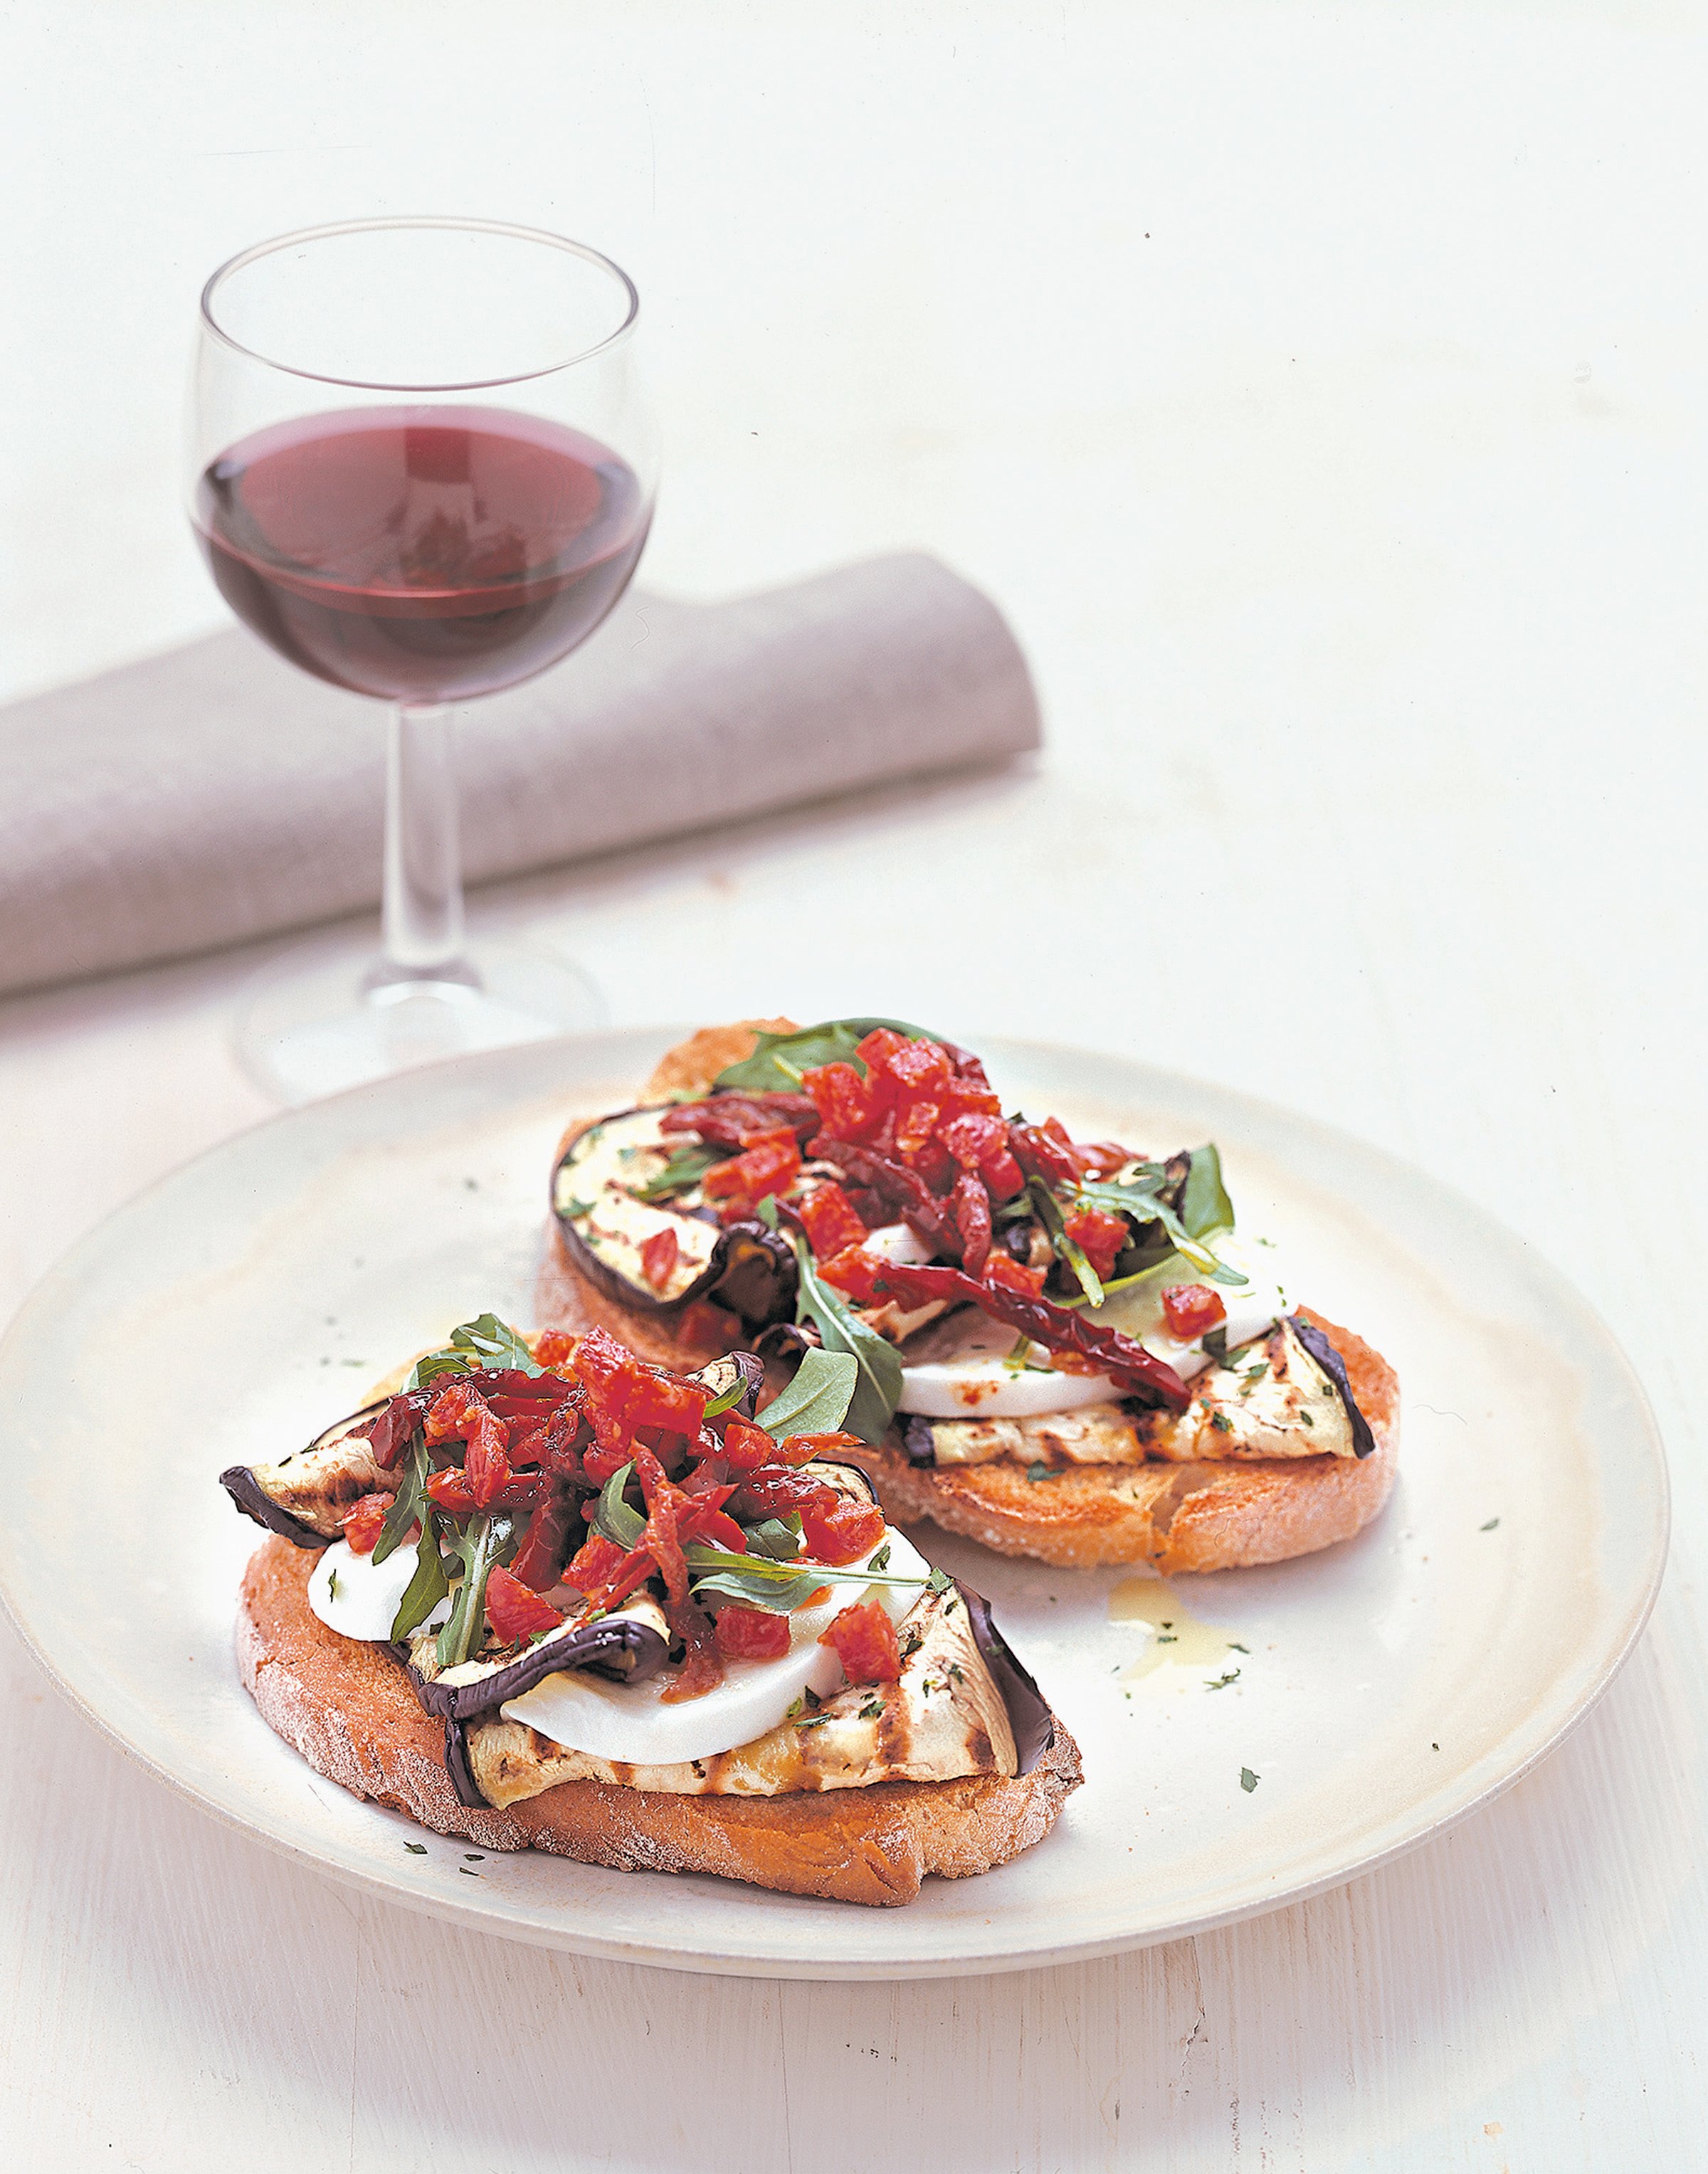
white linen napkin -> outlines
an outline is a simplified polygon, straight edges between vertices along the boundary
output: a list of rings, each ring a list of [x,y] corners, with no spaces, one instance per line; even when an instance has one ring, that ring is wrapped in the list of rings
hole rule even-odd
[[[998,611],[982,594],[931,557],[906,554],[866,561],[776,591],[705,607],[630,592],[588,644],[541,679],[462,710],[457,720],[465,873],[478,883],[887,781],[999,760],[1039,745],[1039,708],[1024,658]],[[383,800],[383,710],[286,666],[247,631],[235,630],[0,710],[0,993],[216,949],[372,906],[378,899]]]

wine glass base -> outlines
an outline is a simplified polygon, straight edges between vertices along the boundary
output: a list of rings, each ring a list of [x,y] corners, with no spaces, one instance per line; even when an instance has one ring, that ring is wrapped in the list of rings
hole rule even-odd
[[[609,1016],[602,996],[579,968],[546,952],[519,945],[494,944],[473,946],[445,977],[397,977],[383,961],[370,969],[343,953],[316,961],[293,953],[257,977],[247,994],[235,1029],[235,1052],[247,1074],[270,1095],[286,1105],[300,1104],[430,1062],[597,1028]]]

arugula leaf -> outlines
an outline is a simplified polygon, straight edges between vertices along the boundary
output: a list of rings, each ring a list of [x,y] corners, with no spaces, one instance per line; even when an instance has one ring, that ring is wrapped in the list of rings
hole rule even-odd
[[[798,1321],[810,1318],[818,1328],[827,1351],[852,1355],[858,1365],[858,1381],[842,1424],[866,1443],[875,1445],[880,1442],[898,1406],[902,1389],[902,1368],[899,1354],[882,1336],[854,1317],[847,1306],[816,1274],[805,1239],[797,1233],[794,1241],[799,1270]]]
[[[1048,1186],[1042,1179],[1034,1176],[1027,1180],[1027,1190],[1059,1256],[1072,1268],[1087,1301],[1095,1306],[1102,1303],[1105,1289],[1081,1246],[1068,1234],[1062,1212]]]
[[[743,1529],[749,1553],[780,1561],[789,1561],[800,1553],[803,1544],[802,1521],[798,1512],[791,1512],[786,1518],[769,1517]]]
[[[1207,1280],[1224,1284],[1245,1284],[1249,1279],[1243,1273],[1221,1263],[1209,1249],[1197,1240],[1149,1179],[1125,1182],[1083,1181],[1078,1188],[1078,1202],[1122,1214],[1142,1223],[1159,1223],[1176,1249]]]
[[[1235,1211],[1223,1182],[1219,1149],[1212,1143],[1191,1152],[1187,1175],[1182,1194],[1181,1219],[1192,1237],[1201,1239],[1219,1231],[1231,1231],[1235,1226]]]
[[[638,1543],[645,1528],[646,1518],[624,1500],[624,1490],[635,1468],[632,1459],[608,1479],[601,1490],[592,1521],[595,1529],[613,1544],[630,1552]]]
[[[834,1432],[840,1428],[857,1393],[860,1371],[857,1357],[846,1351],[809,1348],[803,1353],[797,1373],[779,1396],[759,1414],[759,1424],[778,1442],[797,1435]]]
[[[441,1668],[459,1665],[480,1648],[484,1631],[484,1595],[490,1571],[512,1552],[516,1537],[514,1520],[506,1513],[489,1512],[473,1517],[464,1531],[451,1530],[451,1543],[464,1569],[449,1620],[439,1633],[436,1649]]]
[[[711,1595],[736,1602],[743,1606],[765,1612],[786,1615],[799,1607],[826,1582],[821,1575],[798,1575],[783,1583],[732,1571],[714,1571],[696,1579],[691,1589],[695,1598]]]
[[[757,1219],[769,1230],[775,1231],[778,1229],[778,1212],[776,1194],[768,1193],[761,1196],[754,1206],[754,1213]]]
[[[542,1376],[547,1370],[536,1362],[520,1333],[489,1311],[451,1331],[451,1345],[476,1354],[476,1365],[495,1366],[515,1369],[532,1376]]]
[[[411,1524],[419,1517],[430,1468],[422,1431],[419,1428],[410,1440],[406,1467],[392,1504],[386,1514],[378,1539],[371,1553],[376,1566],[386,1560],[395,1550]]]
[[[708,1419],[717,1416],[734,1408],[746,1393],[748,1385],[745,1375],[738,1371],[736,1378],[730,1387],[712,1399],[705,1407],[703,1417]]]
[[[877,1027],[888,1027],[912,1039],[939,1040],[927,1030],[897,1020],[877,1018],[857,1018],[822,1022],[815,1025],[784,1033],[758,1032],[755,1049],[748,1057],[723,1068],[714,1082],[715,1088],[765,1091],[797,1091],[803,1072],[840,1060],[851,1063],[863,1076],[865,1066],[854,1054],[859,1041]]]
[[[392,1625],[391,1636],[395,1642],[407,1637],[422,1624],[449,1592],[449,1577],[440,1549],[440,1515],[430,1501],[424,1500],[420,1512],[422,1528],[416,1569],[401,1599]]]
[[[446,1376],[465,1374],[486,1366],[511,1368],[537,1376],[547,1371],[536,1362],[519,1333],[489,1311],[452,1330],[446,1347],[418,1360],[406,1386],[411,1388],[424,1387]]]
[[[651,1204],[695,1185],[715,1164],[728,1158],[729,1150],[695,1143],[677,1149],[671,1154],[664,1169],[645,1186],[634,1188],[634,1198]]]

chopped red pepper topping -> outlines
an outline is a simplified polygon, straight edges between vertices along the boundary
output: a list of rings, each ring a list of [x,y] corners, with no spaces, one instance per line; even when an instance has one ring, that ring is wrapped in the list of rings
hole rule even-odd
[[[702,1385],[688,1382],[646,1364],[597,1327],[582,1339],[576,1354],[576,1371],[587,1390],[589,1404],[602,1449],[613,1447],[619,1438],[645,1426],[696,1438],[711,1393]]]
[[[819,1642],[835,1650],[851,1684],[897,1682],[900,1677],[900,1656],[894,1623],[880,1602],[870,1599],[852,1603],[840,1611],[820,1637]]]
[[[817,1186],[798,1206],[798,1212],[816,1257],[826,1261],[847,1247],[859,1246],[867,1234],[867,1226],[841,1187],[833,1182]]]
[[[719,1652],[727,1659],[775,1659],[788,1653],[792,1638],[787,1615],[729,1603],[720,1609],[715,1621],[716,1642]]]
[[[673,1227],[666,1225],[643,1241],[639,1250],[643,1274],[654,1289],[662,1291],[668,1284],[678,1262],[680,1249],[677,1234]]]
[[[856,1143],[868,1142],[875,1130],[880,1111],[877,1111],[869,1079],[862,1076],[851,1064],[839,1061],[803,1074],[803,1083],[816,1106],[822,1131],[839,1139]]]
[[[819,1265],[820,1276],[861,1303],[868,1304],[882,1300],[877,1288],[889,1264],[885,1257],[856,1245],[849,1247]]]
[[[565,1619],[560,1612],[506,1568],[496,1566],[489,1574],[484,1598],[485,1611],[495,1635],[501,1643],[509,1645],[559,1627]]]
[[[354,1504],[343,1520],[343,1534],[354,1553],[365,1555],[370,1554],[379,1538],[385,1517],[395,1498],[392,1494],[371,1493],[362,1496]]]
[[[1183,1340],[1193,1340],[1227,1317],[1225,1301],[1213,1288],[1200,1282],[1165,1289],[1162,1297],[1164,1314],[1171,1334]]]
[[[874,1504],[858,1501],[828,1488],[829,1502],[813,1501],[801,1506],[802,1528],[807,1551],[815,1560],[841,1566],[868,1555],[880,1542],[885,1528],[884,1512]]]
[[[1117,1257],[1131,1241],[1129,1230],[1123,1218],[1095,1208],[1084,1208],[1065,1218],[1067,1234],[1081,1247],[1099,1279],[1108,1279],[1112,1274]]]
[[[708,1201],[738,1197],[753,1202],[786,1188],[798,1173],[802,1164],[799,1145],[792,1129],[780,1128],[761,1134],[752,1146],[731,1160],[714,1165],[701,1179],[701,1192]]]

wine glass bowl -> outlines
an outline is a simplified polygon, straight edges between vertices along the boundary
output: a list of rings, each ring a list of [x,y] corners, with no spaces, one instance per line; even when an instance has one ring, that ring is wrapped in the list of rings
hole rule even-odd
[[[365,977],[275,974],[239,1030],[249,1067],[288,1101],[380,1074],[404,1063],[597,1023],[600,1009],[582,977],[561,963],[471,959],[464,954],[451,729],[443,707],[512,686],[559,662],[593,630],[625,588],[646,542],[657,473],[653,426],[637,363],[638,296],[624,273],[593,249],[538,230],[473,219],[387,219],[321,228],[258,244],[217,270],[203,290],[190,406],[189,491],[192,526],[217,585],[238,618],[285,659],[337,686],[395,704],[388,752],[383,960]]]

